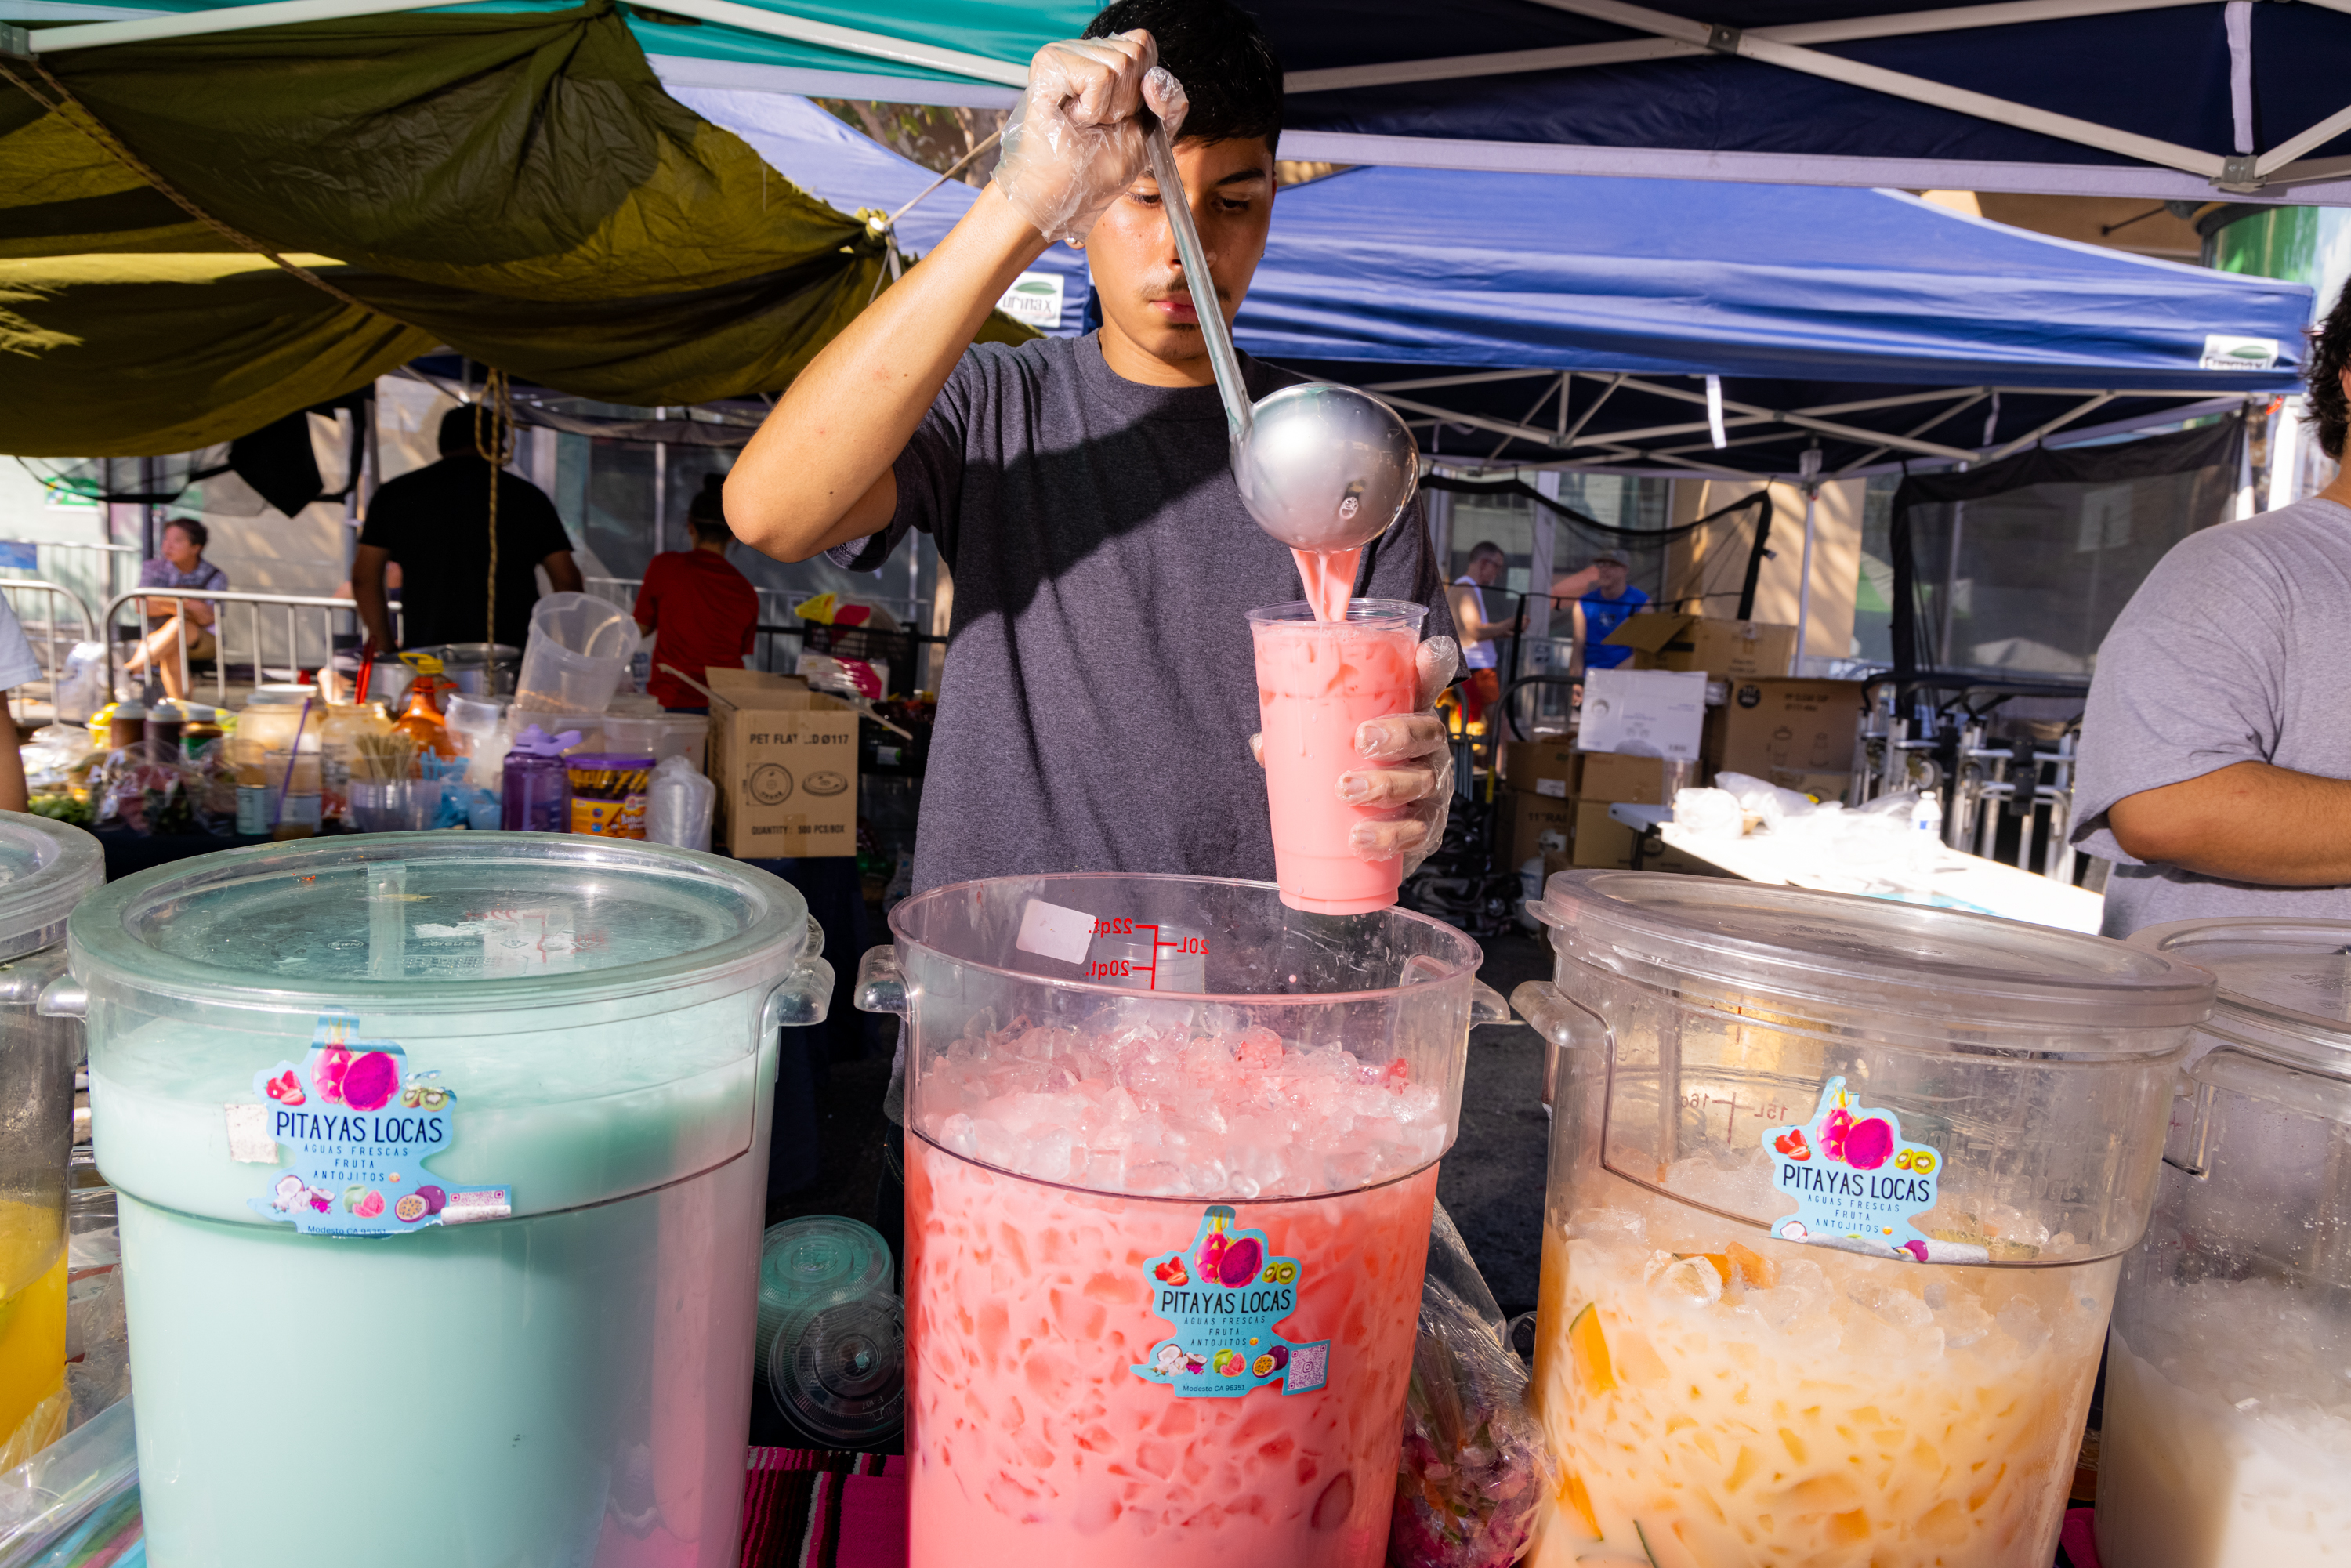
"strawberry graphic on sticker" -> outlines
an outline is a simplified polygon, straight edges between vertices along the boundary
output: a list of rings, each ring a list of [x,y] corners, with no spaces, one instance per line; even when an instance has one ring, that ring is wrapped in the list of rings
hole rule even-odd
[[[268,1098],[289,1106],[298,1106],[305,1103],[307,1098],[302,1090],[295,1071],[290,1068],[282,1074],[266,1082],[264,1089]]]
[[[1811,1153],[1801,1128],[1792,1128],[1773,1140],[1773,1146],[1777,1152],[1793,1161],[1804,1161],[1810,1158]]]
[[[1155,1277],[1166,1285],[1181,1287],[1190,1282],[1180,1255],[1171,1255],[1154,1270]]]

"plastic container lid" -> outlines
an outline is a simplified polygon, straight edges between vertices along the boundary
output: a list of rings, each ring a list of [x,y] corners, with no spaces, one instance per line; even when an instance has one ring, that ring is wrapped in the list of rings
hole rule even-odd
[[[1701,1000],[1765,997],[1782,1004],[1825,1004],[1842,1024],[1856,1014],[1930,1030],[2095,1036],[2095,1051],[2164,1054],[2177,1046],[2164,1032],[2199,1024],[2212,1008],[2211,977],[2189,964],[2103,938],[1969,913],[1847,894],[1720,879],[1574,870],[1552,875],[1536,914],[1554,928],[1561,953]],[[2143,1046],[2131,1042],[2133,1030],[2147,1030]]]
[[[893,1264],[886,1241],[876,1230],[852,1218],[831,1216],[810,1216],[779,1223],[768,1228],[762,1243],[758,1302],[758,1351],[762,1373],[776,1332],[794,1311],[815,1310],[870,1296],[893,1292],[894,1281]]]
[[[768,1384],[778,1407],[809,1435],[852,1447],[876,1443],[896,1434],[903,1425],[904,1385],[904,1312],[902,1301],[893,1293],[796,1312],[780,1325],[768,1353]]]
[[[96,838],[78,827],[29,814],[0,813],[0,960],[12,959],[52,946],[65,938],[68,915],[105,879],[103,851]]]
[[[368,834],[354,841],[314,840],[227,851],[158,868],[110,884],[80,904],[69,924],[74,972],[93,992],[295,1011],[350,1009],[417,1018],[528,1008],[548,1015],[578,1011],[595,1020],[616,1018],[616,1001],[657,1010],[688,985],[716,995],[769,985],[807,944],[807,905],[795,889],[769,873],[663,846],[563,833]],[[504,945],[493,925],[509,921],[530,939]]]
[[[2289,1066],[2351,1079],[2351,921],[2235,917],[2173,922],[2142,929],[2126,939],[2133,948],[2199,966],[2218,978],[2218,998],[2208,1030]]]

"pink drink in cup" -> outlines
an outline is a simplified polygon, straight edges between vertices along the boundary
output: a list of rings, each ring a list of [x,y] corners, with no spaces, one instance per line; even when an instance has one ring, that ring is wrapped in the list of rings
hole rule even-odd
[[[1318,914],[1360,914],[1393,904],[1402,876],[1401,856],[1369,862],[1356,857],[1348,843],[1356,823],[1399,816],[1399,810],[1353,806],[1337,798],[1339,776],[1366,766],[1355,748],[1356,730],[1364,720],[1414,712],[1417,705],[1416,652],[1426,607],[1404,601],[1356,600],[1348,602],[1344,620],[1321,620],[1304,601],[1251,612],[1262,727],[1262,755],[1270,807],[1277,882],[1285,905]]]

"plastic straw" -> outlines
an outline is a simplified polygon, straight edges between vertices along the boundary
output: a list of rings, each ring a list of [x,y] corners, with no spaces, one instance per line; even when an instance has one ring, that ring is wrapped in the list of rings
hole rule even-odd
[[[299,744],[312,703],[313,698],[306,697],[301,712],[298,718],[298,727],[288,750],[288,761],[271,821],[273,830],[280,824],[285,802],[298,759]]]

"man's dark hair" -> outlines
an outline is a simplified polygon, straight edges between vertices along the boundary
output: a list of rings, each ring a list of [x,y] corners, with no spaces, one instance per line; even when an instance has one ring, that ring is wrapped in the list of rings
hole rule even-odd
[[[1270,152],[1277,147],[1282,123],[1283,68],[1255,18],[1228,0],[1115,0],[1091,22],[1082,37],[1105,37],[1140,28],[1149,31],[1157,46],[1159,62],[1184,85],[1189,104],[1181,139],[1211,141],[1262,138]]]
[[[475,434],[475,404],[461,404],[444,413],[440,424],[437,442],[439,453],[444,456],[478,452]]]
[[[1470,548],[1468,558],[1468,564],[1474,566],[1482,559],[1490,559],[1507,562],[1507,554],[1498,544],[1490,540],[1483,540]]]
[[[2309,410],[2305,422],[2316,427],[2319,444],[2328,457],[2340,462],[2345,453],[2346,429],[2351,429],[2351,397],[2346,397],[2343,381],[2346,368],[2351,368],[2351,284],[2347,284],[2331,310],[2320,323],[2307,330],[2311,350],[2306,371]]]
[[[705,473],[702,488],[689,504],[687,520],[690,530],[698,542],[716,542],[731,539],[733,536],[724,514],[723,490],[726,476],[722,473]]]
[[[208,546],[209,533],[205,525],[197,519],[190,517],[173,517],[165,524],[166,529],[176,528],[181,530],[200,554]]]

